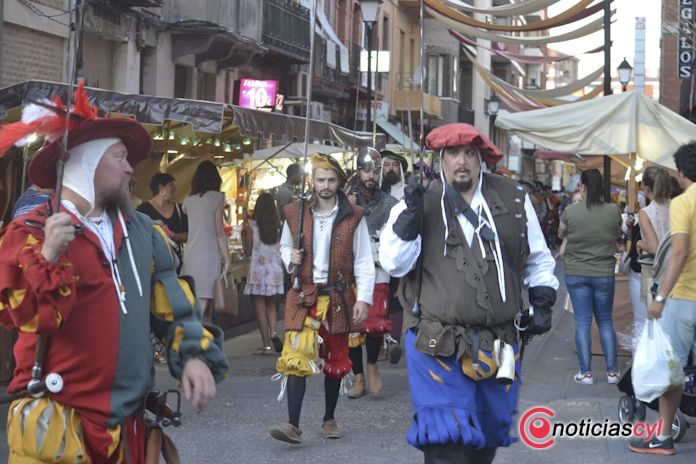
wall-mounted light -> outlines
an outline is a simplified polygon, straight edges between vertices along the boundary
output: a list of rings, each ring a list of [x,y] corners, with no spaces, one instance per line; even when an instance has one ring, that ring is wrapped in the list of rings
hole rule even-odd
[[[173,131],[169,131],[168,138],[168,140],[172,141],[175,140],[175,132]]]

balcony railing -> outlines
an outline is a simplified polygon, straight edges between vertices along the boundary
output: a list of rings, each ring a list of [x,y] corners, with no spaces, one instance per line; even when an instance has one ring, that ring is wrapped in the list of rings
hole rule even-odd
[[[262,40],[263,44],[291,57],[304,62],[309,62],[310,46],[309,26],[310,17],[309,10],[289,0],[263,0],[263,19]]]

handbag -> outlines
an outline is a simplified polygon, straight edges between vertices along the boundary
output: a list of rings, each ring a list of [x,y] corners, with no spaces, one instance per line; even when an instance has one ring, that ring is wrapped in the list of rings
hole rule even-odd
[[[238,297],[237,286],[231,274],[223,271],[220,277],[215,281],[214,288],[213,311],[219,314],[233,317],[238,315]]]
[[[628,251],[624,251],[621,256],[618,266],[618,272],[622,274],[628,275],[630,270],[631,263],[631,259],[630,255]]]

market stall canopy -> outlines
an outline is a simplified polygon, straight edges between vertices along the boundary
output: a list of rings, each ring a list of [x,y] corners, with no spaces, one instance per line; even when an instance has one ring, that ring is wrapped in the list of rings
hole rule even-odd
[[[253,155],[253,161],[262,161],[271,159],[290,158],[303,158],[305,151],[305,144],[303,143],[296,142],[291,144],[282,145],[256,150]],[[309,144],[308,149],[308,156],[317,153],[329,154],[344,151],[344,149],[330,145],[316,144]]]
[[[224,104],[214,102],[174,98],[167,98],[125,93],[86,87],[90,102],[109,116],[130,117],[142,123],[150,133],[153,139],[153,155],[159,158],[163,153],[165,165],[171,159],[213,157],[218,161],[229,161],[242,158],[253,151],[252,138],[241,133],[239,127],[234,124],[231,112],[226,112]],[[68,88],[67,84],[42,81],[28,81],[0,89],[0,118],[5,122],[17,121],[21,116],[21,109],[26,103],[50,99],[57,96],[65,100]]]
[[[639,92],[628,92],[550,108],[498,115],[495,125],[512,133],[527,141],[549,149],[581,154],[610,155],[625,155],[634,153],[647,161],[674,169],[672,155],[681,145],[696,140],[696,125]]]
[[[228,105],[228,110],[233,113],[232,121],[244,131],[248,136],[267,139],[275,141],[274,145],[286,143],[304,141],[305,118],[279,113],[268,112],[240,107],[235,105]],[[344,149],[357,149],[373,145],[371,132],[355,131],[328,122],[311,119],[309,130],[309,141],[316,144],[339,145]],[[385,135],[377,133],[374,148],[382,149],[385,145]]]

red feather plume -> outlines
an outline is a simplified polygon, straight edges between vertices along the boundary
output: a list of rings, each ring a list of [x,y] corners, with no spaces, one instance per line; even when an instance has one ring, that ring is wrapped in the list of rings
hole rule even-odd
[[[21,121],[0,126],[0,157],[6,154],[12,146],[33,134],[51,141],[61,136],[64,130],[66,114],[65,106],[57,95],[53,100],[53,105],[48,104],[40,106],[35,104],[29,105],[23,109],[23,115]],[[74,103],[71,109],[71,120],[69,126],[70,131],[79,126],[82,122],[99,118],[97,108],[90,104],[84,84],[81,79],[74,94]]]

